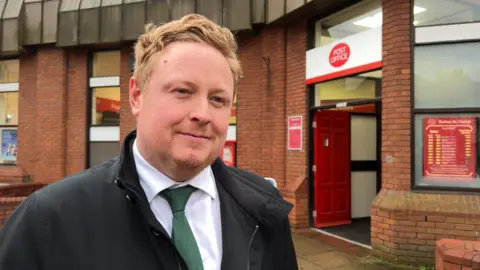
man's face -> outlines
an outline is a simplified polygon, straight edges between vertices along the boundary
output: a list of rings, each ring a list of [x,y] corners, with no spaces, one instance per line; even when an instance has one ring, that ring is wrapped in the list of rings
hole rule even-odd
[[[234,86],[233,77],[228,64],[224,56],[214,48],[204,44],[191,42],[177,42],[169,45],[160,53],[156,55],[152,67],[152,71],[144,90],[138,89],[139,85],[132,79],[130,83],[130,102],[133,114],[137,117],[137,135],[146,150],[151,161],[168,166],[172,169],[203,168],[211,164],[219,154],[225,142],[233,100]]]

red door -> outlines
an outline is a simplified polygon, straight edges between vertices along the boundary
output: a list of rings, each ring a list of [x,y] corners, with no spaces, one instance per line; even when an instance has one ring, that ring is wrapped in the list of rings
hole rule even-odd
[[[314,219],[316,227],[324,227],[351,223],[351,198],[350,167],[350,117],[349,112],[341,111],[317,111],[314,118],[315,123],[314,132],[314,162],[315,166],[314,177]]]

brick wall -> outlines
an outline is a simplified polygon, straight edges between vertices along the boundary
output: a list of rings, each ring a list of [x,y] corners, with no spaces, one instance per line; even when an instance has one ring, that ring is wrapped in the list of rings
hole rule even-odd
[[[278,186],[288,200],[296,205],[290,216],[293,227],[306,227],[308,222],[306,189],[301,188],[306,178],[306,170],[307,154],[305,148],[307,138],[306,111],[305,62],[305,54],[307,47],[307,26],[304,21],[286,28],[270,26],[265,28],[258,33],[243,33],[239,35],[239,52],[245,73],[239,84],[237,115],[237,164],[240,168],[249,170],[264,176],[272,177],[277,180]],[[286,126],[287,116],[302,115],[304,120],[304,151],[286,151]]]
[[[383,0],[383,36],[382,41],[383,53],[382,104],[382,188],[402,190],[410,190],[410,165],[411,147],[410,143],[411,91],[411,79],[410,81],[411,67],[410,42],[411,38],[410,27],[411,23],[410,8],[410,0]],[[388,156],[392,157],[392,163],[386,161]]]
[[[435,258],[435,242],[442,239],[473,240],[480,241],[480,213],[479,196],[463,194],[428,194],[414,193],[407,191],[383,189],[372,204],[371,217],[372,221],[371,232],[373,250],[378,256],[394,262],[404,262],[421,264],[426,263],[433,263]]]
[[[305,85],[305,73],[307,42],[307,25],[304,20],[288,28],[287,31],[288,44],[287,49],[287,82],[286,87],[287,91],[286,108],[286,117],[302,115],[303,119],[303,135],[302,139],[303,151],[287,151],[286,156],[286,177],[288,185],[286,190],[294,192],[296,196],[287,196],[295,205],[292,215],[292,227],[297,228],[308,227],[308,209],[307,184],[307,168],[308,132],[307,111],[308,107],[307,102],[307,89]],[[286,149],[286,137],[282,147]],[[286,118],[284,121],[284,131],[286,128]]]
[[[64,50],[55,48],[40,48],[37,52],[37,68],[36,72],[37,76],[36,95],[36,113],[35,130],[36,143],[34,152],[37,159],[35,161],[35,178],[39,180],[49,182],[57,180],[61,178],[65,175],[66,137],[66,118],[67,106],[66,97],[67,93],[66,84],[66,53]],[[27,90],[32,91],[32,89]]]
[[[66,156],[66,169],[65,173],[68,175],[73,174],[85,169],[86,161],[87,107],[87,93],[88,89],[87,80],[87,51],[83,50],[73,50],[68,53],[69,60],[68,63],[68,78],[67,105]]]
[[[87,90],[87,52],[83,50],[65,50],[60,48],[42,47],[35,51],[22,53],[20,57],[19,105],[19,118],[18,131],[19,151],[17,165],[9,167],[0,167],[0,182],[21,182],[27,176],[38,182],[50,182],[58,180],[69,174],[79,172],[85,168],[86,152]]]
[[[19,146],[17,160],[17,167],[24,171],[28,175],[33,175],[35,170],[35,162],[38,157],[34,154],[35,150],[36,136],[35,126],[36,118],[36,101],[37,69],[37,61],[36,54],[32,53],[25,53],[20,56],[19,97],[18,105],[19,107],[18,134],[18,140]],[[23,91],[23,89],[30,89],[27,91]]]

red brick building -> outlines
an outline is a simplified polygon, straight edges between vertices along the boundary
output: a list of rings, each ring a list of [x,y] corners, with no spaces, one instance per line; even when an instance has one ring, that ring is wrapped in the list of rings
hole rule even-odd
[[[237,166],[275,179],[284,197],[296,205],[290,216],[294,229],[312,228],[373,249],[379,256],[394,261],[429,263],[434,261],[435,241],[442,238],[477,239],[480,228],[479,207],[480,168],[479,164],[480,58],[480,3],[469,0],[330,0],[295,0],[211,1],[190,0],[166,1],[9,0],[1,3],[0,38],[0,111],[2,150],[0,180],[5,183],[29,181],[48,183],[89,167],[118,154],[120,140],[136,126],[128,105],[128,81],[131,75],[133,43],[147,21],[168,21],[192,12],[201,13],[228,27],[237,34],[245,76],[241,81],[228,139],[234,143],[223,156]]]

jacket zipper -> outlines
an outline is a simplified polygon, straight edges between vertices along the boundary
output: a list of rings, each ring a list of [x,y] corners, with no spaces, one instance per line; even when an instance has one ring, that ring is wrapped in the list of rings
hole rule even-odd
[[[175,246],[170,238],[162,234],[163,237],[167,238],[167,240],[171,246],[174,250],[176,262],[177,262],[178,270],[184,270],[182,266],[181,260],[184,260],[180,258],[177,251],[176,250]],[[131,192],[133,193],[136,198],[138,198],[138,194],[131,187],[127,186],[126,188]],[[140,206],[140,211],[142,211],[141,208]],[[120,178],[116,178],[119,180],[120,180]]]
[[[248,251],[247,258],[247,270],[250,270],[250,251],[253,240],[255,235],[259,228],[258,224],[257,226],[256,224],[255,229],[250,239]]]

